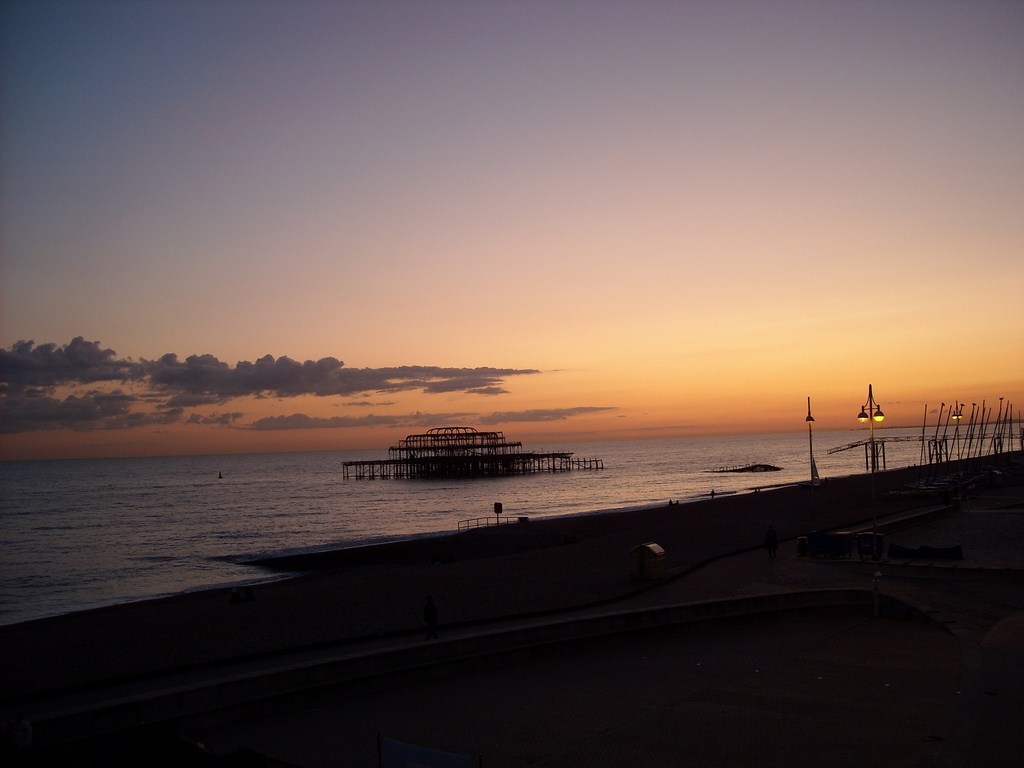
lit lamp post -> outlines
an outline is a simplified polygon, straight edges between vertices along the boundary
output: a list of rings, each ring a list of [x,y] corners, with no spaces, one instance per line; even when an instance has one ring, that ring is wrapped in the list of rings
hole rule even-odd
[[[961,404],[957,401],[955,401],[955,409],[950,414],[949,418],[953,419],[955,423],[954,438],[954,443],[955,449],[958,455],[958,472],[959,470],[959,462],[961,455],[959,436],[959,426],[963,416],[963,404]]]
[[[819,481],[813,453],[813,441],[812,426],[815,421],[811,413],[810,397],[808,396],[807,401],[808,407],[806,421],[808,427],[809,447],[810,475],[810,486],[811,492],[810,496],[811,514],[811,518],[813,522],[815,512],[814,505],[814,490]]]
[[[870,470],[873,474],[877,468],[877,450],[874,438],[874,422],[881,422],[884,418],[883,412],[873,399],[872,385],[869,385],[868,402],[862,408],[858,418],[861,423],[869,422]]]
[[[809,455],[810,463],[812,488],[817,477],[816,467],[815,466],[813,452],[813,444],[812,425],[815,421],[811,413],[810,398],[809,396],[807,399],[808,406],[807,415],[805,420],[808,426],[809,444]]]
[[[880,408],[873,399],[872,387],[869,383],[868,401],[862,408],[858,418],[861,423],[869,422],[869,430],[870,469],[871,477],[871,500],[873,523],[873,530],[877,528],[875,504],[875,493],[874,474],[877,468],[877,449],[874,437],[874,422],[880,422],[884,419],[884,415]]]
[[[951,417],[956,423],[954,434],[954,443],[958,458],[957,465],[957,493],[956,498],[958,503],[962,503],[965,496],[963,489],[963,473],[962,450],[959,434],[960,423],[963,416],[963,408],[965,404],[961,404],[956,400],[955,405],[956,410],[952,412]]]

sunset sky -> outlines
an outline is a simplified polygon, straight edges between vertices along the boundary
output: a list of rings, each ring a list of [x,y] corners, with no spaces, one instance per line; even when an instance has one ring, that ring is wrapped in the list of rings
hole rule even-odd
[[[4,459],[388,447],[404,435],[455,424],[500,431],[524,443],[803,429],[809,395],[818,429],[852,429],[870,383],[891,424],[920,425],[924,410],[959,401],[1024,407],[1024,2],[599,1],[303,2],[103,2],[3,2],[0,97],[0,445]]]

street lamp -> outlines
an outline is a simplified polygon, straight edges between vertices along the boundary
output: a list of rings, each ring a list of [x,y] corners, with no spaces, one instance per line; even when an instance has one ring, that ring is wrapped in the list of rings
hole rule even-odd
[[[875,422],[881,422],[884,418],[884,414],[881,409],[873,399],[872,387],[869,383],[868,401],[862,408],[858,418],[861,423],[868,422],[869,426],[870,466],[870,470],[873,474],[877,468],[877,449],[874,437],[874,426]]]
[[[808,407],[806,421],[808,427],[809,445],[809,454],[811,477],[811,486],[812,488],[818,483],[818,475],[814,459],[813,448],[813,441],[812,426],[815,420],[811,413],[810,396],[807,400]]]
[[[808,428],[810,471],[810,486],[811,492],[810,496],[811,516],[812,522],[815,516],[814,491],[819,482],[818,474],[814,459],[812,425],[815,421],[811,413],[810,397],[808,396],[807,401],[808,407],[806,421]]]
[[[869,423],[870,474],[870,483],[872,518],[872,533],[877,535],[877,516],[875,498],[875,487],[874,474],[877,468],[877,448],[874,437],[874,422],[880,422],[884,419],[884,415],[880,408],[873,399],[872,385],[869,385],[868,400],[858,416],[859,421]]]
[[[950,418],[954,420],[955,424],[954,437],[954,448],[958,456],[958,473],[959,471],[959,461],[962,455],[959,434],[960,423],[963,417],[963,408],[965,404],[960,404],[959,401],[955,401],[955,410],[951,411]]]

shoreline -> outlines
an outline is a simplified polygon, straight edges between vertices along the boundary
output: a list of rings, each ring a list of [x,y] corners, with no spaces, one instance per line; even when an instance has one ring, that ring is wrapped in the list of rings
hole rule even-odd
[[[197,586],[183,590],[122,599],[112,597],[111,602],[0,624],[1,629],[141,604],[155,603],[210,593],[228,593],[233,588],[264,588],[270,585],[293,581],[324,571],[396,564],[425,564],[424,557],[432,564],[457,559],[470,559],[515,554],[532,549],[564,543],[548,530],[561,525],[571,537],[575,528],[593,528],[588,522],[573,526],[572,521],[584,521],[594,518],[617,518],[630,515],[650,513],[667,508],[686,510],[696,506],[791,490],[807,493],[818,493],[830,483],[867,482],[871,473],[861,472],[824,478],[822,487],[812,489],[796,481],[760,486],[744,490],[720,492],[659,504],[632,505],[528,518],[527,524],[504,522],[500,525],[466,531],[444,530],[347,546],[327,545],[320,549],[289,551],[244,558],[226,555],[221,558],[238,566],[264,570],[262,574],[242,575],[236,579]],[[918,470],[919,464],[876,471],[875,478]],[[1000,456],[1024,456],[1024,451],[1007,451]],[[903,498],[898,503],[909,503],[913,498]]]
[[[620,441],[613,473],[577,473],[565,479],[503,478],[495,482],[469,482],[438,492],[434,483],[420,491],[416,483],[389,483],[378,489],[371,484],[333,485],[338,454],[330,451],[312,463],[241,463],[224,468],[224,482],[216,482],[218,465],[200,462],[118,464],[115,483],[96,483],[92,473],[62,466],[11,478],[12,504],[10,511],[11,561],[4,571],[4,597],[0,626],[68,613],[225,587],[259,584],[282,577],[247,564],[260,559],[446,535],[458,530],[458,522],[488,515],[494,499],[505,502],[505,516],[554,517],[615,513],[659,506],[671,498],[690,504],[706,499],[712,487],[720,498],[733,491],[739,494],[805,479],[806,438],[796,434],[770,434],[765,455],[790,468],[784,474],[723,476],[711,473],[700,456],[729,455],[733,442],[707,442],[708,450],[690,454],[690,441],[672,440],[660,448],[657,441]],[[833,467],[827,476],[838,477],[864,469],[854,450]],[[735,452],[739,459],[760,458],[758,436],[743,436]],[[917,463],[917,449],[901,452],[893,468]],[[307,495],[295,490],[314,477],[319,493]],[[32,497],[33,483],[38,483],[49,492]],[[172,492],[149,488],[158,480]]]
[[[314,549],[292,549],[254,556],[223,555],[216,558],[240,567],[266,568],[272,572],[262,575],[240,575],[234,579],[203,584],[179,590],[119,598],[114,596],[108,600],[66,611],[55,612],[7,621],[0,617],[0,628],[133,604],[164,600],[211,591],[228,590],[235,588],[256,587],[302,576],[305,569],[292,569],[263,564],[308,558],[314,562],[322,558],[327,559],[334,553],[375,548],[385,548],[395,545],[439,539],[463,534],[450,529],[414,534],[380,540],[341,546],[334,544],[322,545]],[[536,522],[625,513],[641,512],[661,508],[661,504],[648,503],[565,513],[529,518]],[[794,486],[795,482],[738,491],[717,492],[717,497],[740,496],[770,489]],[[683,506],[702,502],[709,498],[709,493],[674,502]],[[503,522],[500,527],[504,529],[514,523]],[[320,570],[327,566],[318,565],[311,570]]]
[[[532,534],[551,537],[550,529],[562,522],[567,529],[573,528],[572,521],[648,513],[668,509],[687,510],[697,506],[785,491],[793,491],[803,494],[821,493],[828,484],[870,483],[871,473],[863,472],[824,478],[821,486],[812,488],[801,480],[761,486],[741,491],[728,491],[705,494],[689,499],[671,500],[662,504],[647,504],[524,518],[525,522],[504,521],[499,525],[464,531],[440,531],[384,541],[306,551],[293,551],[256,557],[238,563],[270,569],[299,576],[325,570],[369,565],[421,556],[426,549],[443,550],[462,541],[462,537],[476,537],[470,547],[454,547],[459,550],[471,550],[478,558],[510,553],[509,548],[516,549],[507,539],[529,539]],[[899,491],[900,487],[877,491],[879,506],[887,501],[901,506],[916,500],[941,503],[942,495],[938,490],[925,494],[882,500],[881,493]],[[910,465],[875,472],[875,479],[900,474],[901,484],[906,484],[905,474],[920,470],[920,465]],[[490,541],[478,537],[488,535],[504,542]],[[1001,455],[1007,456],[1024,453],[1010,451]],[[548,545],[560,544],[555,536]]]
[[[346,553],[356,554],[360,551],[395,546],[408,545],[456,536],[466,535],[470,532],[448,530],[428,532],[378,541],[339,546],[329,545],[316,549],[287,550],[244,559],[230,560],[240,565],[249,565],[272,568],[287,572],[302,573],[305,568],[291,569],[286,563],[307,560],[314,563],[323,558],[325,564],[314,566],[314,570],[332,567],[326,563],[333,556],[342,556]],[[667,506],[684,508],[718,499],[738,498],[785,489],[804,488],[804,481],[790,481],[736,491],[718,491],[711,493],[703,493],[694,497],[669,500],[665,503],[648,503],[532,517],[526,517],[527,525],[609,515],[640,513],[661,509]],[[475,530],[488,531],[499,529],[505,534],[520,524],[506,518],[500,525],[483,527]],[[823,479],[822,484],[864,476],[869,473],[853,473]],[[918,469],[917,465],[877,471],[876,476],[889,472],[900,472]],[[246,586],[244,581],[226,586]]]

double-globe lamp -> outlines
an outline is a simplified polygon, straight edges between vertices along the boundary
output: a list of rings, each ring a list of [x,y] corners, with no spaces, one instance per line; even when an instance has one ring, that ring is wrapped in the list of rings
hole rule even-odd
[[[861,423],[868,422],[869,426],[870,460],[870,468],[871,472],[875,472],[877,468],[877,452],[873,434],[875,422],[881,422],[884,418],[884,414],[880,408],[873,399],[872,385],[869,384],[868,401],[862,408],[858,418]]]

